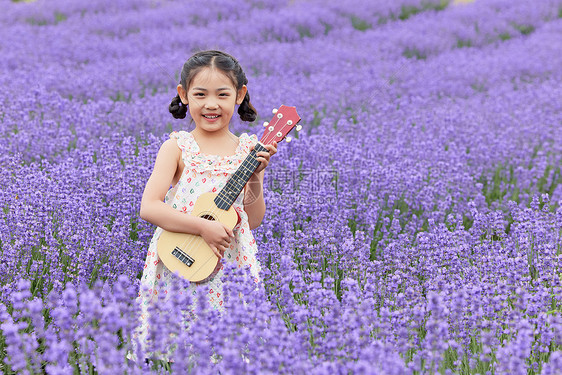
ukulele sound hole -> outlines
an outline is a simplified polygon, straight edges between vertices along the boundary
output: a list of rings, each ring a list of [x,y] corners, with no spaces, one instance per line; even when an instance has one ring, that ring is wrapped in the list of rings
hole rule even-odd
[[[200,218],[206,219],[211,221],[215,221],[215,218],[213,216],[206,214],[199,217],[202,217]]]

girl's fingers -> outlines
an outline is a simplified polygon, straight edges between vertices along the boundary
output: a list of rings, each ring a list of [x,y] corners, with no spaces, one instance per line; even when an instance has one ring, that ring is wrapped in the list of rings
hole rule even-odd
[[[276,153],[277,151],[277,142],[274,141],[271,145],[266,146],[266,147],[268,150],[270,155],[272,155]]]
[[[228,236],[233,238],[234,237],[234,233],[233,233],[232,229],[228,228],[227,226],[223,224],[223,226],[225,230],[228,235]]]
[[[263,151],[256,153],[256,160],[260,162],[260,164],[257,168],[255,172],[260,172],[264,169],[266,168],[269,163],[271,156],[275,154],[277,151],[277,142],[274,141],[272,144],[266,145],[265,146],[268,151]],[[255,146],[251,146],[253,150],[253,148]]]
[[[222,255],[215,246],[210,246],[210,247],[215,255],[220,259],[222,258]]]
[[[277,142],[273,140],[272,144],[269,144],[264,146],[269,152],[269,154],[273,154],[277,152]],[[254,149],[256,147],[253,145],[250,146],[250,151]],[[258,155],[265,152],[262,151],[257,153]]]

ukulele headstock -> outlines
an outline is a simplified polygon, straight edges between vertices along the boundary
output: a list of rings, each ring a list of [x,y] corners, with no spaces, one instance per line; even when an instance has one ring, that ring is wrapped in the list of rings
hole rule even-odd
[[[279,109],[273,109],[273,118],[268,122],[264,122],[263,126],[266,127],[260,141],[264,145],[272,143],[274,141],[279,142],[286,138],[287,143],[291,141],[291,138],[286,136],[294,127],[298,131],[302,130],[302,126],[297,124],[301,119],[297,112],[295,107],[289,106],[281,105]]]

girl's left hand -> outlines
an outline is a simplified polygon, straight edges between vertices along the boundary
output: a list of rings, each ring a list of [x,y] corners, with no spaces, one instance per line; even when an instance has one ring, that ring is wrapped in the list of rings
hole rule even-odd
[[[276,153],[277,151],[277,142],[273,140],[272,144],[264,145],[264,147],[270,152],[263,151],[256,154],[257,157],[256,160],[261,162],[259,166],[255,170],[254,174],[256,174],[264,170],[265,168],[269,163],[270,157]],[[254,149],[254,148],[253,144],[250,148],[250,151]]]

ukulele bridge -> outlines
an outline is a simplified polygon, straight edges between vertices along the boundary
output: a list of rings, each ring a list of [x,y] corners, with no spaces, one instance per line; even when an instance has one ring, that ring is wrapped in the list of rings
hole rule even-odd
[[[189,267],[193,264],[195,260],[184,252],[178,247],[174,247],[176,248],[172,251],[172,255],[173,255],[184,264]]]

